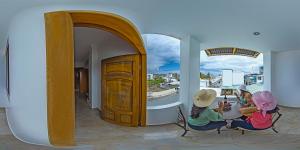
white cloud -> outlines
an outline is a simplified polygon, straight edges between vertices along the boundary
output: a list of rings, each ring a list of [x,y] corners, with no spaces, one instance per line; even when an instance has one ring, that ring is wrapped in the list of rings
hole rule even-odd
[[[179,63],[180,59],[180,40],[177,39],[172,37],[163,35],[155,34],[145,34],[143,36],[146,41],[147,57],[148,72],[157,72],[161,66],[163,66],[169,63]]]
[[[226,69],[232,69],[238,71],[242,71],[247,73],[251,73],[258,72],[258,68],[263,65],[263,54],[260,54],[257,58],[253,58],[244,56],[234,56],[230,55],[226,56],[214,56],[208,57],[205,52],[206,51],[201,51],[200,54],[200,60],[201,68],[206,69],[213,69],[217,70]]]
[[[159,68],[167,64],[174,63],[180,63],[180,40],[172,37],[158,34],[144,34],[143,37],[145,41],[146,45],[147,53],[147,66],[149,72],[154,73],[160,72]],[[244,56],[216,56],[208,57],[205,52],[206,51],[201,51],[200,59],[201,69],[209,70],[213,70],[232,69],[236,71],[242,71],[247,73],[251,73],[258,72],[258,68],[263,65],[263,56],[261,53],[257,58],[253,58]]]

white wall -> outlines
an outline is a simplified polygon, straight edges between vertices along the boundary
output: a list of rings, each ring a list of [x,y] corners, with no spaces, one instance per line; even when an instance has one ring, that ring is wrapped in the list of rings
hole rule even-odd
[[[99,89],[98,87],[100,83],[99,75],[100,73],[100,67],[99,67],[101,63],[98,60],[98,54],[99,56],[98,50],[96,45],[91,45],[90,54],[89,60],[91,64],[90,65],[90,76],[89,78],[90,82],[89,87],[90,85],[89,92],[90,99],[92,102],[92,108],[97,108],[99,105],[99,100],[98,98],[100,94],[99,93]]]
[[[10,42],[10,84],[11,88],[10,99],[10,107],[6,109],[8,122],[11,130],[15,136],[21,140],[26,142],[47,145],[49,146],[47,120],[47,108],[46,85],[46,62],[45,39],[44,17],[42,11],[33,10],[22,12],[22,13],[15,17],[10,26],[9,34]]]
[[[74,64],[76,69],[77,68],[86,68],[87,67],[85,63],[83,62],[76,62]]]
[[[138,25],[138,23],[134,17],[134,13],[132,13],[123,9],[111,8],[103,6],[79,5],[75,6],[69,5],[62,5],[60,6],[38,7],[22,11],[14,17],[11,23],[9,31],[10,45],[10,73],[11,85],[10,106],[7,110],[7,117],[10,128],[15,137],[25,142],[45,145],[49,145],[47,118],[47,104],[46,81],[46,59],[45,32],[44,13],[47,12],[63,10],[93,10],[110,12],[119,14],[131,20],[134,24]]]
[[[8,107],[9,105],[8,95],[6,87],[6,57],[5,53],[6,49],[5,48],[1,48],[3,49],[0,49],[0,108],[3,107]]]
[[[126,41],[114,35],[113,38],[112,36],[102,32],[96,31],[100,29],[90,29],[85,31],[89,32],[98,33],[97,36],[95,33],[94,35],[89,37],[85,37],[85,43],[90,43],[89,52],[89,99],[91,100],[92,104],[91,108],[97,108],[101,109],[101,61],[104,59],[116,56],[132,54],[136,54],[137,53],[135,49]],[[105,38],[110,40],[106,41],[100,41],[102,40],[97,41],[93,40],[93,38],[100,39]],[[82,49],[83,52],[87,49]],[[109,36],[110,37],[105,37],[105,36]],[[79,42],[81,41],[77,41],[75,42]],[[81,43],[77,43],[75,44],[79,44]]]
[[[189,114],[193,103],[193,97],[194,93],[200,89],[200,80],[199,76],[200,70],[200,42],[196,40],[196,39],[189,35],[188,34],[185,38],[181,39],[180,58],[181,63],[180,66],[180,101],[183,103],[184,107],[184,112],[186,116]]]
[[[271,82],[272,84],[272,77],[273,79],[272,74],[273,74],[272,71],[272,65],[274,65],[274,63],[272,63],[272,56],[274,53],[270,51],[266,52],[264,52],[263,55],[264,72],[264,90],[272,91],[272,87]]]
[[[282,52],[277,52],[273,54],[272,55],[272,92],[278,99],[279,104],[284,106],[295,107],[300,107],[299,93],[300,89],[300,70],[299,66],[300,62],[300,51],[286,51]]]

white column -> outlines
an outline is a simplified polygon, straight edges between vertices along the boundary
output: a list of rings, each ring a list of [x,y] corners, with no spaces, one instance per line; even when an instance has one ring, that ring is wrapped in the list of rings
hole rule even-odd
[[[98,48],[97,46],[92,44],[91,46],[90,57],[91,60],[89,61],[91,62],[90,71],[91,75],[90,73],[90,93],[89,93],[91,97],[90,96],[90,100],[92,101],[92,108],[101,108],[100,106],[99,99],[100,93],[99,95],[100,88],[99,90],[100,78],[99,73],[100,71],[98,55]]]
[[[263,58],[264,72],[264,90],[266,90],[271,91],[272,89],[272,84],[271,86],[272,80],[272,53],[274,52],[269,51],[268,52],[264,52],[263,54]]]
[[[200,69],[200,42],[196,40],[196,39],[189,35],[181,39],[180,60],[181,60],[180,69],[180,100],[183,104],[184,112],[186,116],[188,115],[191,109],[193,102],[193,96],[196,91],[199,90],[200,86],[200,81],[199,77]]]

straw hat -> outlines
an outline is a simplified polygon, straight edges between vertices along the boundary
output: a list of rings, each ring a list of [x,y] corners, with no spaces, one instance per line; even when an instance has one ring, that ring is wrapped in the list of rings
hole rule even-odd
[[[198,107],[206,107],[212,104],[212,103],[215,99],[217,94],[215,90],[209,89],[203,89],[199,91],[194,95],[193,102],[194,100],[194,105]]]
[[[241,85],[239,88],[240,91],[249,92],[250,93],[246,86],[247,85]]]

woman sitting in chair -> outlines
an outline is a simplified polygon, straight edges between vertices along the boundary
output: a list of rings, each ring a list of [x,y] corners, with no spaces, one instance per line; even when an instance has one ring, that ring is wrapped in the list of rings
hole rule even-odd
[[[241,85],[239,88],[240,94],[238,95],[237,93],[233,93],[236,95],[238,101],[241,105],[243,107],[248,107],[252,105],[253,105],[252,99],[252,95],[247,88],[246,85]]]
[[[188,119],[188,124],[192,129],[199,130],[206,130],[219,129],[227,124],[224,120],[222,116],[223,109],[224,105],[223,103],[219,103],[219,108],[214,110],[210,108],[209,107],[215,99],[216,97],[216,91],[209,89],[204,89],[199,91],[195,94],[193,103],[194,103],[192,108],[191,115]]]
[[[245,93],[248,92],[245,85],[241,85],[239,88],[239,95],[238,93],[234,93],[237,98],[238,102],[242,105],[245,105],[247,102],[245,98],[243,97],[245,97]]]
[[[235,128],[240,127],[245,129],[252,130],[266,129],[272,126],[272,115],[266,112],[276,109],[277,103],[276,99],[272,96],[271,92],[267,91],[262,91],[264,92],[257,92],[253,95],[252,99],[257,109],[257,111],[253,113],[245,120],[233,120],[233,122],[231,124],[231,128]]]
[[[244,98],[246,102],[244,105],[241,105],[240,111],[243,116],[240,118],[244,120],[246,119],[253,114],[253,113],[257,111],[257,109],[254,103],[253,102],[252,94],[249,92],[245,92],[244,94]]]

